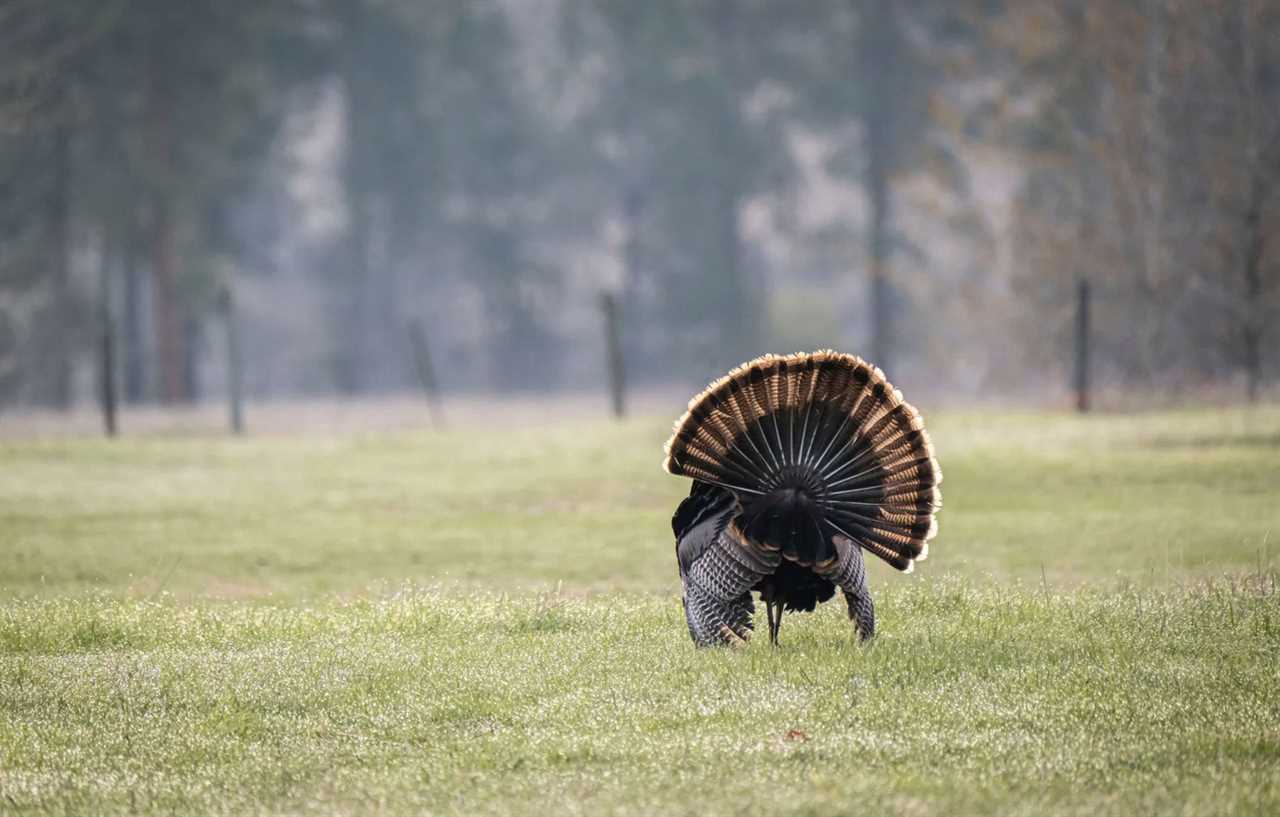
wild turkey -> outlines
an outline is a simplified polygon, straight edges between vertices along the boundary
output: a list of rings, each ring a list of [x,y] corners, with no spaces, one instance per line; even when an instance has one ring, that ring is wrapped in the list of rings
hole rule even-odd
[[[862,552],[869,551],[905,573],[927,556],[929,540],[935,535],[942,475],[919,413],[888,383],[882,371],[855,356],[829,351],[783,356],[766,355],[737,367],[693,398],[666,445],[665,471],[694,479],[690,495],[680,503],[672,519],[687,623],[692,640],[699,646],[738,643],[750,637],[755,612],[751,592],[758,591],[767,608],[771,642],[776,646],[783,610],[812,611],[840,586],[861,639],[871,639],[875,628],[874,606],[868,590]]]

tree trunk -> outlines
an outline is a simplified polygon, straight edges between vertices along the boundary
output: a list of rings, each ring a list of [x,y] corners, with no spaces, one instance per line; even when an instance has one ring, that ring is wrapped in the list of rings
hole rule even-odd
[[[153,331],[159,371],[160,400],[168,405],[186,399],[185,362],[185,338],[177,300],[176,284],[177,270],[174,229],[167,199],[157,195],[151,228]]]
[[[867,3],[854,0],[855,10],[861,16],[859,49],[864,83],[869,83],[868,97],[861,112],[866,158],[864,184],[868,207],[869,349],[872,362],[887,371],[892,368],[894,355],[893,296],[890,274],[892,207],[890,180],[894,167],[894,124],[899,117],[895,108],[897,101],[890,86],[900,61],[901,35],[892,4]]]
[[[1260,394],[1262,375],[1262,345],[1265,317],[1263,302],[1263,280],[1262,267],[1266,236],[1262,216],[1265,185],[1255,176],[1249,209],[1246,214],[1245,225],[1246,248],[1243,261],[1245,314],[1241,323],[1242,355],[1246,376],[1246,395],[1250,403],[1256,402]]]
[[[65,410],[71,407],[72,360],[75,344],[75,319],[70,280],[71,228],[71,136],[69,127],[62,125],[56,129],[54,136],[54,187],[49,204],[49,235],[48,244],[55,330],[51,334],[48,388],[45,401],[50,407]]]
[[[722,80],[719,104],[719,120],[714,123],[718,132],[725,135],[725,155],[718,159],[714,205],[717,219],[718,261],[727,290],[723,311],[721,315],[723,344],[729,354],[723,364],[730,365],[755,355],[758,321],[753,309],[742,262],[742,244],[739,217],[743,196],[740,183],[740,168],[747,160],[743,150],[743,124],[740,109],[742,88],[737,8],[731,0],[720,0],[716,15],[716,40]]]
[[[635,105],[625,103],[617,107],[617,128],[624,149],[619,177],[619,204],[625,235],[622,251],[622,276],[618,298],[618,309],[627,319],[621,327],[621,354],[623,361],[639,362],[645,359],[645,340],[641,331],[645,324],[646,307],[642,299],[644,270],[642,225],[647,203],[646,170],[649,165],[649,153],[635,124]],[[631,100],[636,96],[635,82],[636,63],[646,51],[629,36],[618,58],[621,86],[619,95],[622,100]]]
[[[1271,155],[1280,144],[1280,131],[1272,135],[1272,141],[1264,145],[1259,132],[1260,98],[1254,36],[1255,27],[1251,7],[1248,2],[1240,4],[1242,41],[1241,48],[1243,87],[1245,95],[1246,167],[1249,173],[1250,195],[1244,221],[1243,281],[1244,285],[1244,316],[1241,322],[1242,360],[1246,375],[1246,395],[1249,403],[1255,403],[1260,396],[1262,376],[1262,346],[1267,317],[1264,301],[1263,265],[1267,236],[1263,215],[1275,179],[1277,156]]]
[[[366,368],[371,364],[367,353],[369,326],[367,322],[372,298],[368,258],[370,239],[368,208],[364,201],[364,194],[348,189],[347,195],[349,223],[345,240],[347,263],[345,274],[347,297],[341,307],[340,348],[337,355],[336,377],[338,388],[346,394],[355,395],[366,390],[368,383]]]
[[[625,372],[622,352],[619,307],[617,300],[611,293],[603,292],[600,298],[605,336],[605,355],[608,374],[612,411],[615,417],[622,419],[625,415]]]
[[[1166,190],[1170,180],[1169,143],[1164,109],[1165,81],[1167,74],[1167,26],[1164,0],[1146,0],[1143,14],[1146,30],[1142,67],[1142,96],[1140,100],[1140,154],[1132,159],[1139,169],[1139,213],[1141,273],[1138,282],[1147,306],[1135,315],[1138,355],[1149,381],[1157,383],[1168,366],[1168,324],[1172,299],[1181,288],[1183,282],[1170,282],[1165,250],[1167,221]]]
[[[127,403],[136,404],[144,401],[146,389],[145,343],[143,329],[144,291],[145,282],[139,268],[135,238],[130,231],[123,253],[124,295],[123,312],[124,372],[124,396]]]
[[[641,299],[643,269],[642,262],[641,220],[644,206],[639,179],[629,175],[623,186],[621,209],[626,232],[626,236],[622,249],[622,278],[618,308],[628,319],[621,328],[622,333],[620,354],[623,360],[638,361],[643,358],[643,341],[638,330],[643,325],[641,317],[642,308]]]
[[[200,384],[200,354],[202,331],[201,322],[196,317],[190,316],[183,323],[184,346],[183,351],[183,383],[185,400],[194,401],[199,400],[201,395]]]
[[[229,419],[230,428],[233,434],[242,434],[244,430],[243,397],[243,378],[239,331],[234,298],[230,285],[221,293],[220,304],[224,319],[227,363],[227,388]]]
[[[152,288],[153,335],[159,378],[159,397],[162,403],[171,404],[185,400],[185,340],[177,293],[178,261],[176,244],[174,142],[172,118],[172,95],[166,84],[166,67],[154,59],[149,66],[147,106],[148,110],[148,135],[156,174],[151,192],[150,241]]]
[[[115,436],[117,431],[116,411],[117,407],[114,324],[111,306],[112,295],[111,278],[111,266],[114,260],[114,250],[109,235],[104,235],[100,257],[100,292],[99,315],[100,356],[98,377],[99,395],[105,434],[110,437]]]
[[[879,139],[869,139],[868,163],[866,189],[869,213],[868,261],[870,292],[869,315],[871,360],[881,368],[887,370],[891,367],[892,309],[888,276],[890,203],[888,175],[884,157],[879,150],[869,147],[877,143]],[[873,130],[877,126],[868,122],[868,130]]]
[[[360,67],[368,47],[366,31],[367,22],[357,3],[342,4],[343,22],[342,78],[344,99],[345,152],[342,169],[347,225],[343,240],[342,260],[345,268],[341,272],[345,286],[339,290],[343,299],[336,310],[338,347],[334,357],[335,382],[341,392],[351,395],[366,391],[369,381],[368,369],[371,364],[369,316],[374,298],[370,276],[370,255],[372,247],[373,193],[374,180],[364,106],[368,97]]]
[[[730,356],[722,363],[730,365],[754,355],[754,335],[757,323],[751,309],[741,262],[741,239],[738,221],[740,198],[735,179],[726,174],[718,182],[716,201],[720,269],[727,288],[721,320],[723,344]]]

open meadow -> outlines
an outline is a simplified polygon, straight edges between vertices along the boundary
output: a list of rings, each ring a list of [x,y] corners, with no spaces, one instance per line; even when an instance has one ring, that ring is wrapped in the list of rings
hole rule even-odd
[[[669,516],[689,484],[659,471],[670,418],[549,422],[525,428],[263,433],[240,439],[204,434],[0,439],[0,814],[960,814],[1280,814],[1280,599],[1275,586],[1280,547],[1280,408],[1083,417],[1031,412],[941,412],[927,416],[945,476],[939,538],[913,575],[872,565],[880,634],[868,648],[857,645],[841,603],[785,619],[778,651],[761,635],[743,650],[694,651],[682,617]]]

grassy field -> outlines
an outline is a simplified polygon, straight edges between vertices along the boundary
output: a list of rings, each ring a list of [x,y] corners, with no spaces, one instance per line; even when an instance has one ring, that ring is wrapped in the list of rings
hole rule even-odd
[[[588,422],[493,433],[401,431],[373,434],[0,440],[0,814],[843,814],[1280,814],[1280,601],[1274,559],[1280,547],[1280,408],[1080,418],[1034,413],[952,413],[929,417],[946,478],[940,538],[914,575],[873,568],[880,637],[859,648],[839,608],[786,619],[780,651],[759,640],[738,651],[693,651],[680,614],[669,515],[687,485],[658,471],[666,418],[615,424]]]

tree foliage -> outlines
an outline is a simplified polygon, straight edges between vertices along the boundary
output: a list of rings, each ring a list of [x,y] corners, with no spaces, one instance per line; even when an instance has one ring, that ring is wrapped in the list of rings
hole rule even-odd
[[[186,400],[222,376],[208,342],[221,292],[240,290],[251,392],[381,392],[415,385],[409,324],[421,327],[447,388],[542,388],[604,382],[598,291],[616,290],[630,380],[700,379],[781,343],[850,346],[905,379],[970,389],[1066,381],[1073,292],[1086,279],[1097,296],[1094,324],[1102,383],[1158,385],[1174,393],[1238,379],[1257,397],[1280,364],[1269,355],[1280,298],[1280,78],[1280,12],[1267,0],[952,2],[700,0],[419,3],[408,0],[247,0],[178,4],[154,0],[10,0],[0,6],[0,400],[65,406],[82,393],[102,314],[118,322],[128,396]]]

